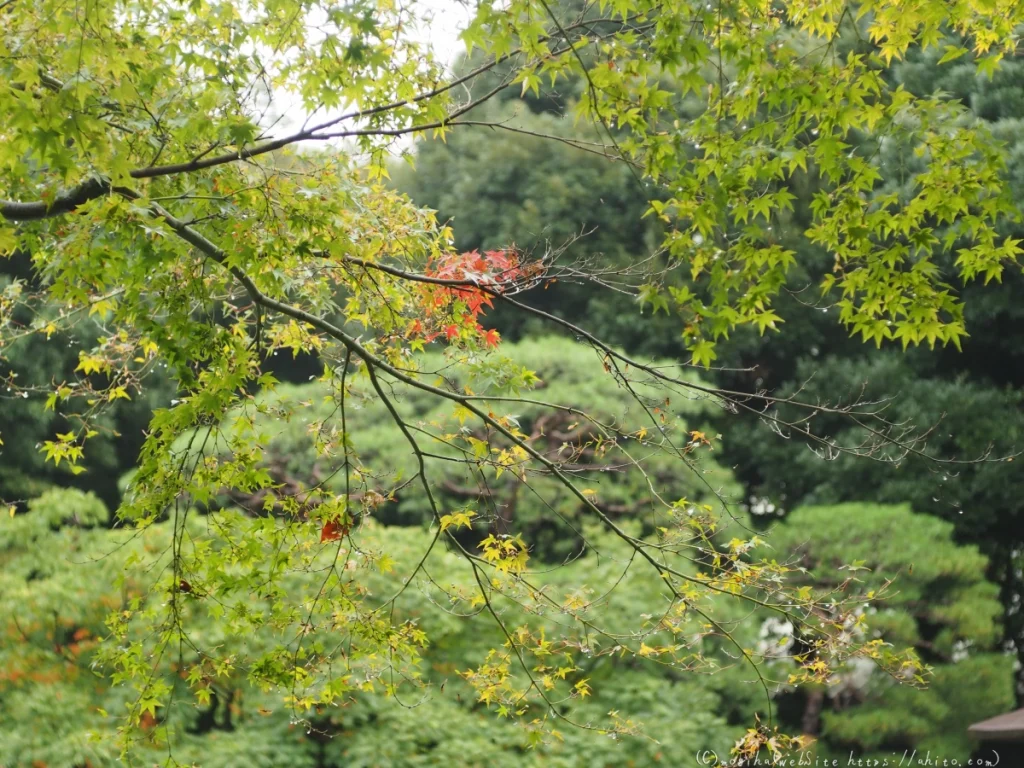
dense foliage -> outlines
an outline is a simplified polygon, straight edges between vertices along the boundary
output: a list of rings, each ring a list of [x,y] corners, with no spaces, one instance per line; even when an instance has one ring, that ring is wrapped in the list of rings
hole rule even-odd
[[[545,401],[567,406],[553,414],[540,402],[523,401],[515,415],[516,427],[547,455],[572,456],[571,470],[592,501],[613,520],[645,525],[649,535],[658,513],[657,490],[723,512],[721,500],[735,498],[739,491],[730,475],[714,461],[713,446],[705,430],[713,407],[706,398],[675,401],[669,409],[651,384],[637,383],[629,394],[603,373],[601,357],[587,346],[554,336],[507,346],[506,352],[527,364],[540,381],[535,388]],[[470,452],[501,454],[509,445],[464,423],[435,449],[447,460],[434,471],[434,495],[441,514],[474,511],[473,529],[521,536],[530,543],[530,554],[552,564],[574,559],[585,552],[585,541],[578,532],[587,524],[587,507],[552,476],[524,477],[511,463],[508,471],[481,472],[476,463],[465,461],[464,441]],[[351,491],[352,478],[345,473],[345,457],[318,452],[316,444],[336,439],[338,401],[328,388],[309,386],[281,387],[259,399],[255,430],[264,446],[261,462],[280,489],[248,495],[233,490],[216,502],[241,504],[256,514],[272,502],[279,513],[292,497],[309,506]],[[427,525],[433,515],[417,487],[408,481],[416,475],[416,459],[381,399],[369,398],[350,401],[346,429],[352,443],[363,447],[358,456],[359,474],[366,473],[357,492],[376,500],[366,511],[387,525]],[[678,472],[678,460],[652,450],[645,404],[662,410],[662,424],[676,434],[703,435],[702,455],[695,450],[690,453],[695,472]],[[423,427],[445,423],[446,410],[427,394],[399,382],[388,387],[396,409],[408,423]],[[620,452],[600,444],[600,428],[580,420],[583,409],[596,421],[611,424],[633,438],[623,447],[630,452],[652,452],[644,465],[647,475],[623,469]],[[481,369],[453,369],[444,376],[456,388],[479,388]],[[215,434],[206,440],[205,452],[214,454],[228,446]],[[431,370],[444,368],[440,355],[423,358]],[[277,415],[292,412],[285,424]]]
[[[870,662],[902,681],[897,697],[928,681],[947,636],[904,624],[889,643],[864,610],[885,591],[852,581],[842,593],[765,551],[742,517],[733,480],[713,460],[730,443],[705,427],[708,403],[755,418],[830,455],[871,458],[893,468],[909,458],[947,459],[975,438],[959,435],[944,447],[879,410],[762,393],[698,380],[685,370],[741,353],[724,345],[734,332],[764,335],[806,315],[791,280],[830,303],[832,322],[874,344],[963,346],[966,304],[955,285],[999,281],[1020,254],[1004,149],[956,98],[899,84],[921,60],[989,76],[1015,48],[1020,5],[983,2],[647,2],[552,6],[543,0],[478,4],[462,38],[472,52],[460,74],[448,74],[417,35],[422,9],[383,2],[88,3],[0,2],[0,252],[16,261],[0,292],[0,357],[7,399],[1,436],[20,457],[2,478],[18,646],[4,693],[29,712],[42,707],[35,684],[66,685],[72,720],[57,705],[39,716],[67,739],[48,744],[11,722],[12,761],[106,761],[159,751],[171,764],[251,751],[244,761],[277,762],[283,743],[298,743],[294,764],[333,764],[352,753],[396,761],[486,751],[477,732],[375,744],[374,724],[420,723],[411,701],[439,699],[457,660],[469,663],[431,715],[474,724],[482,707],[499,715],[493,739],[573,762],[582,752],[604,761],[625,740],[649,762],[668,758],[733,737],[736,759],[805,746],[770,713],[778,648],[755,647],[749,617],[773,612],[800,633],[784,685],[825,685]],[[433,135],[479,166],[493,151],[461,136],[502,132],[520,139],[506,184],[443,184],[461,195],[470,227],[464,237],[382,181],[399,137]],[[995,636],[985,561],[970,550],[956,554],[976,615],[947,627],[951,641],[989,647]],[[112,442],[122,421],[132,426],[120,450],[136,460],[112,528],[99,498],[47,486],[122,464]],[[587,164],[565,165],[561,187],[530,166],[536,141],[587,153]],[[322,366],[317,388],[280,389],[274,372],[285,354]],[[708,713],[693,732],[670,725],[672,702],[694,700],[752,728],[732,730]],[[37,542],[54,540],[63,553],[81,552],[103,588],[90,590]],[[536,334],[539,325],[575,340],[503,346],[502,331]],[[824,717],[825,742],[858,741],[850,719]],[[816,486],[811,469],[786,478],[807,497]],[[164,400],[137,441],[149,392]],[[84,688],[80,656],[109,681]],[[744,675],[760,701],[724,689]],[[933,706],[923,731],[953,723]],[[580,246],[599,222],[598,253]],[[779,383],[798,375],[799,345]],[[88,747],[84,730],[117,735]],[[629,303],[650,314],[638,322],[624,318]],[[949,530],[930,528],[921,539],[945,542]],[[458,614],[424,612],[423,597]],[[994,552],[1013,570],[1013,546]],[[34,445],[54,470],[33,466]],[[301,127],[278,124],[301,110]]]
[[[241,670],[196,658],[193,643],[216,641],[232,654],[274,645],[273,632],[227,642],[206,596],[196,594],[185,609],[192,615],[189,642],[175,650],[164,683],[173,693],[166,708],[143,716],[142,754],[157,760],[164,749],[157,740],[163,726],[178,726],[177,760],[209,766],[474,765],[621,765],[624,748],[635,765],[653,765],[709,749],[724,754],[743,729],[726,721],[746,718],[761,707],[746,670],[711,635],[702,642],[717,665],[712,675],[680,675],[672,668],[599,653],[566,672],[584,703],[573,709],[586,722],[614,706],[661,735],[658,741],[624,734],[622,744],[568,726],[550,743],[481,711],[460,672],[482,661],[501,639],[495,622],[458,599],[473,594],[473,576],[459,556],[434,552],[420,581],[394,606],[395,616],[410,620],[432,639],[419,668],[427,687],[414,698],[386,696],[386,677],[298,722],[277,696],[255,688]],[[769,614],[747,623],[748,642],[770,658],[765,668],[780,684],[776,697],[781,715],[821,736],[815,754],[878,754],[917,748],[963,760],[969,752],[964,730],[969,719],[1001,712],[1012,700],[1008,657],[988,651],[997,638],[995,586],[983,579],[985,561],[975,550],[951,545],[949,525],[899,508],[848,506],[799,509],[777,531],[772,544],[794,555],[807,570],[807,583],[837,589],[854,579],[881,590],[897,575],[898,585],[879,606],[869,625],[891,642],[915,645],[936,670],[927,692],[910,690],[868,665],[854,664],[827,688],[786,686],[799,631]],[[150,589],[167,563],[173,525],[161,522],[141,533],[106,529],[107,510],[96,497],[70,490],[48,492],[31,503],[29,512],[6,524],[0,543],[5,643],[0,700],[0,761],[6,765],[104,765],[114,761],[118,711],[131,703],[130,691],[102,677],[100,640],[109,629],[111,609],[127,612],[164,597]],[[665,605],[655,585],[640,572],[621,574],[630,550],[598,529],[587,533],[604,558],[587,557],[537,577],[544,590],[572,598],[578,583],[605,584],[620,579],[619,588],[602,599],[600,613],[614,631],[630,634],[638,617],[656,615]],[[401,568],[421,556],[419,528],[365,524],[359,546],[390,552],[394,568],[358,567],[353,576],[369,597],[382,598],[401,588]],[[183,671],[199,660],[205,701],[189,701]],[[530,622],[553,636],[561,619],[556,611]],[[647,656],[663,654],[653,631],[644,637]],[[188,524],[190,535],[201,536],[205,525],[197,515]],[[333,557],[325,547],[318,559]]]
[[[358,695],[343,697],[300,723],[278,697],[250,685],[244,672],[196,658],[193,643],[226,641],[213,612],[200,595],[185,608],[193,616],[188,643],[170,652],[173,661],[162,683],[173,692],[158,721],[180,728],[175,753],[178,761],[206,766],[479,765],[618,765],[625,747],[639,764],[653,764],[670,754],[688,754],[707,749],[726,751],[742,730],[718,717],[719,697],[700,677],[681,678],[615,655],[596,655],[576,668],[554,654],[550,676],[567,676],[576,686],[578,699],[593,687],[576,714],[585,720],[602,718],[610,707],[621,708],[663,734],[659,743],[647,738],[627,737],[625,746],[571,727],[560,728],[560,738],[546,745],[535,742],[539,732],[523,731],[480,710],[472,690],[459,674],[487,657],[489,647],[501,645],[500,629],[485,614],[454,596],[475,591],[472,573],[458,556],[437,551],[424,568],[437,582],[421,579],[393,608],[395,619],[410,620],[432,640],[419,669],[427,688],[413,696],[386,697],[389,677],[364,683]],[[0,701],[0,765],[108,765],[115,759],[119,713],[131,701],[130,691],[97,675],[97,639],[107,634],[110,609],[130,611],[163,596],[150,590],[168,560],[172,524],[159,523],[141,534],[103,528],[107,513],[100,500],[75,491],[52,491],[32,502],[30,511],[6,525],[0,544],[5,635],[13,641],[4,645]],[[422,555],[420,529],[366,525],[361,530],[359,546],[387,551],[395,562],[389,569],[359,567],[353,575],[368,596],[381,601],[401,587],[401,572]],[[620,576],[629,552],[597,529],[592,532],[607,558],[586,558],[540,577],[544,588],[559,596],[572,594],[579,582],[603,584]],[[664,607],[656,585],[639,575],[628,575],[600,609],[613,630],[628,634],[639,617]],[[141,749],[149,760],[158,759],[165,748],[151,741],[160,731],[150,711],[144,716]],[[260,636],[228,642],[220,651],[232,655],[274,645],[269,627]],[[204,702],[189,701],[183,671],[198,662],[203,667]],[[536,624],[555,637],[560,619],[555,612]],[[199,536],[205,527],[200,518],[192,518],[188,533]],[[334,554],[322,547],[318,561],[327,562]],[[313,573],[296,578],[316,580]]]
[[[835,506],[801,508],[792,512],[771,539],[772,546],[806,568],[805,583],[845,591],[855,584],[888,592],[885,602],[869,610],[871,630],[893,643],[913,646],[936,669],[928,691],[913,692],[869,665],[854,663],[827,687],[810,687],[781,695],[780,711],[799,721],[801,729],[818,737],[816,751],[820,756],[848,757],[850,752],[880,761],[906,750],[964,760],[972,753],[966,727],[979,720],[1003,713],[1013,706],[1012,658],[997,651],[1000,637],[998,587],[985,579],[986,559],[973,547],[961,547],[951,543],[952,526],[933,517],[912,513],[905,507],[848,504]],[[774,623],[767,637],[799,645],[799,629]]]
[[[903,434],[908,438],[935,427],[899,461],[877,462],[832,449],[794,429],[775,429],[759,415],[765,402],[754,398],[751,411],[723,411],[713,423],[727,438],[721,446],[725,460],[736,472],[749,506],[761,516],[753,524],[766,526],[799,505],[851,501],[902,502],[955,523],[957,540],[978,545],[989,558],[989,576],[1001,585],[1005,646],[1024,660],[1024,618],[1019,608],[1023,593],[1021,558],[1024,548],[1019,517],[1020,477],[1015,463],[994,460],[1013,456],[1021,446],[1020,389],[1024,384],[1019,296],[1023,278],[1018,270],[1007,270],[1002,283],[963,286],[968,333],[959,349],[913,350],[897,345],[881,354],[849,337],[836,325],[834,305],[809,288],[817,271],[829,269],[834,259],[824,250],[800,239],[800,229],[811,224],[810,203],[821,186],[810,177],[794,179],[787,188],[796,196],[792,217],[777,235],[800,255],[776,304],[786,323],[783,333],[762,335],[742,328],[717,346],[720,367],[708,373],[717,385],[738,392],[769,393],[842,408],[873,403],[864,411],[884,413],[888,422],[919,428]],[[604,203],[630,196],[636,188],[634,180],[587,173],[593,155],[582,152],[572,174],[563,174],[563,157],[544,166],[505,163],[499,152],[483,155],[475,133],[427,142],[418,147],[418,174],[397,170],[394,182],[418,202],[437,209],[441,218],[459,220],[464,210],[504,232],[521,212],[507,197],[527,188],[521,209],[536,211],[528,231],[542,234],[552,228],[588,233],[560,257],[568,260],[587,253],[627,262],[648,252],[637,242],[649,229],[620,226]],[[1007,60],[991,73],[979,73],[972,54],[940,63],[942,48],[910,51],[907,58],[879,71],[885,81],[923,97],[939,92],[965,106],[969,116],[1006,143],[1006,186],[1016,200],[1024,198],[1020,123],[1024,118],[1024,67],[1018,59]],[[663,313],[639,315],[629,309],[632,299],[586,287],[555,286],[529,301],[573,319],[587,303],[588,326],[609,341],[657,355],[683,356],[682,339]],[[527,99],[510,124],[528,128],[550,124],[548,131],[589,142],[592,128],[559,117],[570,107],[573,89],[561,83]],[[818,417],[802,426],[815,436],[832,438],[843,446],[860,443],[865,434],[842,413]],[[905,154],[896,148],[878,159],[878,171],[888,186],[906,178]],[[535,136],[514,136],[509,141],[530,150],[539,161],[556,152]],[[474,249],[490,242],[487,234],[468,227],[459,231],[459,247]],[[835,42],[840,50],[856,49],[860,42],[850,29]],[[798,407],[767,409],[789,421],[807,415]],[[489,188],[488,178],[516,178],[513,190]],[[499,327],[509,334],[530,332],[503,315]],[[1006,221],[1003,232],[1018,239],[1024,233],[1019,224]],[[541,180],[550,167],[549,184],[522,184],[522,173]],[[941,466],[930,460],[941,456],[958,458],[959,464]],[[564,198],[580,202],[568,214],[558,206]],[[523,240],[525,247],[542,247],[542,240]],[[890,458],[905,453],[890,445]],[[862,452],[871,454],[874,444],[868,440]]]

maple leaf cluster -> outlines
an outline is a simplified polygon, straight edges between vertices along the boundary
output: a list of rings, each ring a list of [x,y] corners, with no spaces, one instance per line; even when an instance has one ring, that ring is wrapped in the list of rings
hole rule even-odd
[[[448,342],[477,339],[490,348],[500,343],[500,333],[495,329],[484,330],[479,321],[480,316],[493,307],[493,297],[504,292],[528,275],[529,269],[523,265],[518,253],[513,250],[495,250],[482,253],[475,250],[459,254],[448,254],[428,266],[424,275],[452,284],[428,284],[423,287],[423,320],[416,319],[409,326],[408,335],[421,337],[429,343],[443,335]]]

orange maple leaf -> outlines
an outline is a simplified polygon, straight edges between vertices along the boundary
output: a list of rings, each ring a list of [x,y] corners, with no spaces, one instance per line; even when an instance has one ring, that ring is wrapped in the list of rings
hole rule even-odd
[[[321,542],[334,541],[340,539],[348,533],[349,528],[338,523],[332,520],[326,522],[323,527],[321,535]]]

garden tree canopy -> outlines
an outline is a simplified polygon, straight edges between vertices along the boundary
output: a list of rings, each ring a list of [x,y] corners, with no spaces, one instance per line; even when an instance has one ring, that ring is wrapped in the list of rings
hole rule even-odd
[[[714,614],[722,593],[780,612],[810,633],[801,676],[821,681],[850,656],[865,656],[919,681],[923,672],[913,653],[895,654],[878,641],[849,645],[842,631],[855,605],[787,587],[784,566],[744,559],[754,544],[732,523],[727,545],[712,540],[730,520],[667,492],[648,466],[664,455],[696,474],[709,437],[672,429],[673,402],[700,393],[746,409],[750,403],[616,351],[582,329],[572,331],[601,354],[606,372],[633,397],[649,422],[638,429],[544,397],[534,373],[499,351],[500,334],[480,326],[485,310],[498,303],[565,326],[515,298],[558,279],[581,279],[637,293],[645,306],[674,315],[695,364],[713,362],[716,341],[739,325],[774,330],[782,320],[772,303],[796,257],[773,233],[794,200],[785,183],[806,174],[821,182],[804,237],[835,255],[820,287],[837,298],[840,321],[866,339],[956,344],[966,331],[952,279],[998,279],[1019,250],[997,227],[1013,207],[1001,184],[1002,155],[984,128],[962,120],[958,104],[887,87],[879,68],[914,46],[933,47],[948,28],[963,37],[942,54],[950,60],[973,49],[986,72],[1016,46],[1013,30],[1024,14],[1016,3],[789,2],[626,2],[598,6],[601,24],[534,0],[481,4],[462,38],[485,56],[478,70],[448,78],[416,36],[416,7],[384,3],[85,3],[0,3],[2,39],[0,253],[29,252],[51,299],[67,309],[52,320],[36,314],[42,336],[98,315],[110,330],[80,356],[75,375],[55,381],[46,402],[73,423],[42,445],[48,459],[78,466],[105,404],[136,397],[154,368],[167,365],[182,392],[153,422],[121,517],[145,530],[170,517],[169,563],[154,588],[168,599],[131,603],[108,623],[114,640],[98,658],[134,690],[121,745],[130,749],[138,726],[168,714],[174,699],[164,672],[188,647],[198,660],[181,671],[199,703],[210,704],[210,674],[238,669],[260,690],[279,690],[295,717],[304,718],[371,685],[407,696],[427,637],[390,608],[425,574],[438,541],[462,559],[477,589],[467,600],[501,629],[491,655],[463,674],[483,702],[539,731],[576,726],[624,735],[636,730],[627,712],[582,721],[572,703],[591,692],[584,677],[543,681],[552,652],[578,670],[580,658],[614,653],[685,671],[708,664],[691,640],[713,634],[736,641]],[[665,231],[662,259],[650,273],[558,264],[548,255],[501,250],[459,255],[431,215],[379,185],[387,152],[401,136],[481,129],[473,110],[509,85],[536,90],[542,78],[581,78],[587,83],[575,110],[608,138],[602,151],[624,162]],[[587,599],[554,598],[541,590],[522,536],[472,530],[476,509],[447,512],[438,504],[436,468],[454,457],[490,480],[506,473],[554,480],[631,553],[628,563],[661,587],[665,607],[649,630],[672,636],[651,647],[640,623],[626,635],[603,627]],[[345,488],[312,508],[297,497],[260,517],[213,513],[197,528],[190,508],[208,505],[225,488],[252,495],[276,484],[260,458],[252,389],[275,383],[261,366],[267,352],[320,352],[338,416],[316,432],[318,452],[339,457]],[[365,488],[391,469],[365,462],[347,429],[347,413],[361,397],[379,400],[406,440],[433,528],[392,599],[369,600],[349,568],[396,566],[386,547],[361,547],[361,522],[382,500]],[[590,450],[649,481],[651,535],[613,518],[578,475],[576,464]],[[517,416],[527,404],[588,424],[584,442],[557,451],[521,430]],[[872,157],[894,143],[921,156],[898,191],[882,187]],[[38,300],[17,281],[0,295],[0,329],[5,340],[25,332],[15,323],[19,306]],[[397,406],[397,382],[444,406],[443,420],[423,424]],[[744,754],[787,746],[768,720],[736,748]],[[564,612],[555,635],[533,632],[528,617],[545,605]],[[310,115],[300,128],[281,128],[267,117],[289,100]],[[351,139],[352,149],[289,159],[295,147]],[[217,622],[212,638],[194,635],[190,623],[196,600]],[[834,43],[842,29],[857,27],[864,49],[841,57]],[[508,75],[482,95],[471,82],[501,65]],[[704,98],[704,110],[691,120],[677,106],[686,93]],[[446,347],[441,367],[420,352],[434,341]],[[880,448],[894,437],[882,421],[871,428]],[[265,631],[274,642],[227,648]],[[234,407],[250,414],[222,428],[219,421]],[[656,401],[636,391],[639,382],[662,388]],[[940,269],[939,253],[955,250],[952,269]],[[513,597],[526,619],[499,610]],[[758,656],[734,642],[742,658],[755,664]],[[207,454],[208,439],[230,450]]]
[[[108,513],[98,499],[72,490],[47,492],[5,528],[0,541],[5,632],[18,642],[4,643],[0,689],[0,760],[5,765],[104,765],[115,760],[117,715],[131,695],[127,688],[105,685],[90,670],[109,611],[144,597],[160,574],[151,565],[162,560],[172,537],[172,523],[158,523],[139,535],[100,526]],[[443,593],[427,583],[407,593],[395,610],[419,623],[435,642],[421,670],[434,691],[443,684],[461,696],[433,696],[427,706],[402,706],[379,689],[366,692],[316,717],[312,733],[294,723],[278,697],[247,685],[244,673],[226,670],[207,679],[211,702],[197,709],[184,696],[171,703],[169,717],[182,736],[174,751],[180,762],[214,768],[238,765],[275,766],[421,765],[457,762],[461,765],[537,765],[616,764],[622,752],[612,740],[590,738],[571,728],[563,732],[564,740],[528,752],[529,734],[474,709],[474,697],[455,672],[480,661],[500,639],[497,625],[477,610],[459,619]],[[583,702],[587,717],[600,718],[612,705],[644,712],[647,724],[665,734],[661,744],[631,737],[627,746],[635,757],[650,762],[657,751],[688,754],[704,749],[726,750],[742,729],[729,728],[715,713],[719,702],[696,675],[673,682],[654,665],[639,666],[627,658],[600,657],[587,663],[583,672],[605,689]],[[616,560],[629,550],[597,529],[592,531],[610,557],[601,563],[590,557],[542,577],[549,589],[563,590],[581,582],[602,582],[622,570]],[[661,603],[657,588],[638,570],[603,610],[611,624],[628,633],[638,614],[657,610]],[[423,554],[418,530],[372,526],[363,531],[362,542],[388,550],[399,564],[412,562]],[[445,587],[471,592],[472,574],[458,556],[437,552],[430,559],[430,572],[443,577]],[[384,596],[402,583],[398,567],[389,573],[363,568],[356,575],[363,588]],[[216,622],[198,602],[189,603],[194,637],[222,638]],[[147,740],[141,747],[150,761],[162,758],[158,747]],[[183,688],[185,683],[168,669],[165,684]],[[202,534],[202,520],[194,517],[188,525],[194,535]],[[259,643],[270,646],[274,641],[268,627]]]
[[[210,690],[208,702],[195,708],[175,670],[199,661],[188,647],[160,680],[179,694],[168,703],[167,722],[179,729],[174,755],[182,763],[214,768],[245,765],[315,767],[394,765],[620,765],[623,746],[576,729],[562,729],[562,739],[533,746],[531,734],[479,710],[471,689],[456,672],[482,662],[490,648],[501,644],[500,629],[487,615],[450,600],[441,589],[473,595],[475,587],[471,570],[459,556],[437,550],[425,566],[441,586],[424,581],[397,601],[396,614],[413,620],[433,639],[420,670],[431,696],[396,700],[377,685],[319,713],[307,727],[299,727],[278,695],[250,686],[242,670],[208,667],[203,684]],[[105,765],[115,761],[118,715],[132,695],[128,688],[110,685],[92,672],[108,613],[148,598],[173,535],[173,522],[160,522],[140,533],[107,529],[101,525],[108,512],[96,498],[72,489],[47,492],[0,532],[0,604],[4,609],[4,631],[12,640],[0,652],[0,762],[5,765]],[[670,754],[691,754],[707,749],[725,752],[742,731],[714,713],[721,708],[705,677],[673,675],[671,669],[625,657],[601,656],[587,660],[572,679],[589,678],[595,691],[579,704],[582,717],[601,719],[611,707],[642,713],[647,728],[663,734],[659,741],[627,736],[624,747],[636,762],[651,764]],[[360,533],[361,544],[387,551],[396,559],[394,571],[360,567],[354,575],[361,587],[377,597],[393,593],[401,585],[402,569],[422,556],[421,532],[415,528],[383,527],[371,522]],[[589,533],[608,557],[586,558],[539,576],[546,588],[560,595],[582,583],[605,583],[620,576],[630,548],[607,533],[592,528]],[[608,625],[624,633],[634,630],[637,617],[664,607],[653,573],[637,570],[625,577],[620,588],[600,610]],[[240,653],[277,642],[268,626],[256,638],[226,638],[201,601],[186,603],[193,637],[226,644],[222,652]],[[149,764],[166,756],[166,751],[149,739],[141,742],[139,758]],[[551,614],[532,623],[556,633],[560,616]],[[205,523],[196,515],[186,525],[192,535],[202,535]],[[319,578],[314,572],[292,577],[311,582]],[[318,558],[328,562],[334,554],[325,547]],[[153,719],[145,717],[146,734],[152,733]],[[713,654],[713,638],[703,642]]]
[[[954,371],[929,375],[927,363],[891,352],[868,359],[832,357],[823,360],[808,357],[799,362],[776,392],[783,397],[799,388],[802,398],[833,402],[863,399],[877,402],[891,421],[934,426],[926,442],[921,444],[922,455],[911,455],[898,462],[867,462],[836,454],[827,462],[801,444],[774,440],[754,423],[734,423],[725,456],[748,478],[750,494],[773,508],[764,524],[769,526],[796,506],[856,500],[912,504],[914,510],[934,515],[952,523],[958,541],[976,544],[988,558],[989,576],[1001,585],[1007,648],[1024,655],[1024,631],[1018,609],[1022,589],[1020,559],[1024,545],[1018,462],[974,462],[970,457],[1013,454],[1024,441],[1021,391],[988,384],[983,376]],[[854,432],[836,419],[824,419],[817,426],[840,442],[849,442]],[[928,457],[963,457],[963,463],[938,466]]]
[[[829,689],[810,687],[782,696],[780,714],[816,738],[816,755],[821,758],[844,758],[852,752],[868,760],[882,760],[906,749],[966,762],[973,748],[966,731],[977,713],[1002,713],[1013,706],[1012,657],[998,652],[1000,607],[997,586],[985,579],[986,559],[974,546],[956,546],[951,540],[951,524],[901,507],[859,504],[801,508],[792,512],[770,540],[773,548],[806,569],[805,584],[842,591],[853,585],[870,590],[882,589],[895,580],[885,601],[871,610],[870,628],[892,643],[914,646],[935,671],[928,691],[912,691],[859,661],[840,673]],[[781,641],[787,653],[799,652],[799,629],[774,620],[766,632],[767,643]]]
[[[1007,657],[988,652],[997,635],[995,586],[983,580],[984,560],[974,549],[951,546],[947,524],[899,508],[851,506],[798,509],[772,538],[773,545],[793,553],[809,571],[807,582],[833,587],[852,575],[874,589],[899,572],[899,585],[879,607],[870,625],[891,641],[915,645],[936,669],[929,692],[912,691],[863,666],[841,672],[842,683],[825,692],[783,690],[778,711],[798,730],[810,712],[817,717],[818,755],[910,747],[960,759],[968,755],[963,717],[1005,710],[1011,698]],[[400,599],[396,614],[414,620],[432,639],[421,668],[431,698],[397,701],[378,687],[319,712],[307,728],[297,726],[277,695],[250,686],[243,671],[224,668],[205,677],[211,700],[197,707],[184,695],[186,684],[174,671],[197,661],[187,647],[166,672],[164,682],[178,691],[163,717],[178,729],[177,760],[209,767],[290,765],[329,768],[344,765],[619,765],[623,758],[619,744],[570,728],[558,740],[529,749],[531,734],[481,712],[457,671],[477,664],[500,639],[497,625],[477,610],[462,616],[444,591],[473,595],[472,572],[458,555],[436,550],[426,566],[438,584],[423,580]],[[172,521],[159,522],[143,532],[109,530],[102,525],[108,514],[100,500],[75,490],[48,491],[0,531],[0,599],[7,642],[0,653],[0,760],[6,765],[103,765],[116,758],[117,711],[131,701],[131,689],[112,685],[92,673],[110,610],[149,599],[173,535]],[[725,725],[724,711],[760,705],[750,686],[750,671],[720,651],[721,638],[707,636],[698,646],[719,665],[712,676],[680,675],[672,667],[638,663],[628,656],[603,655],[584,661],[580,672],[594,691],[579,704],[584,717],[600,718],[610,706],[634,713],[660,740],[623,736],[631,761],[647,765],[708,749],[724,753],[743,727]],[[619,576],[630,549],[614,536],[591,525],[587,534],[606,556],[582,559],[537,576],[552,594],[572,593],[580,583],[605,583]],[[353,574],[362,588],[375,595],[392,593],[401,583],[402,565],[421,556],[420,530],[368,523],[360,532],[361,544],[387,550],[397,561],[392,572],[363,567]],[[599,610],[608,626],[628,634],[641,614],[657,614],[664,605],[652,573],[634,569]],[[193,637],[227,643],[223,652],[273,645],[270,627],[247,639],[225,637],[201,601],[186,602]],[[738,626],[746,646],[778,653],[788,635],[779,619],[766,615]],[[767,665],[783,683],[794,663],[782,658]],[[160,746],[147,739],[140,744],[140,758],[161,759]],[[551,612],[530,622],[556,632],[560,616]],[[204,519],[193,515],[186,525],[192,535],[203,535]],[[851,556],[864,564],[855,571],[837,569]],[[728,613],[734,602],[722,596],[716,609]],[[647,654],[659,651],[651,634]],[[144,726],[149,734],[155,722],[146,716]]]

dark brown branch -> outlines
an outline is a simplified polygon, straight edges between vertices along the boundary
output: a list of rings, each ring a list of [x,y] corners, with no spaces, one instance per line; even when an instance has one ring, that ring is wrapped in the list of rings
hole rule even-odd
[[[50,203],[43,201],[32,202],[0,201],[0,216],[10,221],[33,221],[70,213],[81,205],[110,193],[112,189],[110,183],[96,178],[92,178],[59,195]]]

